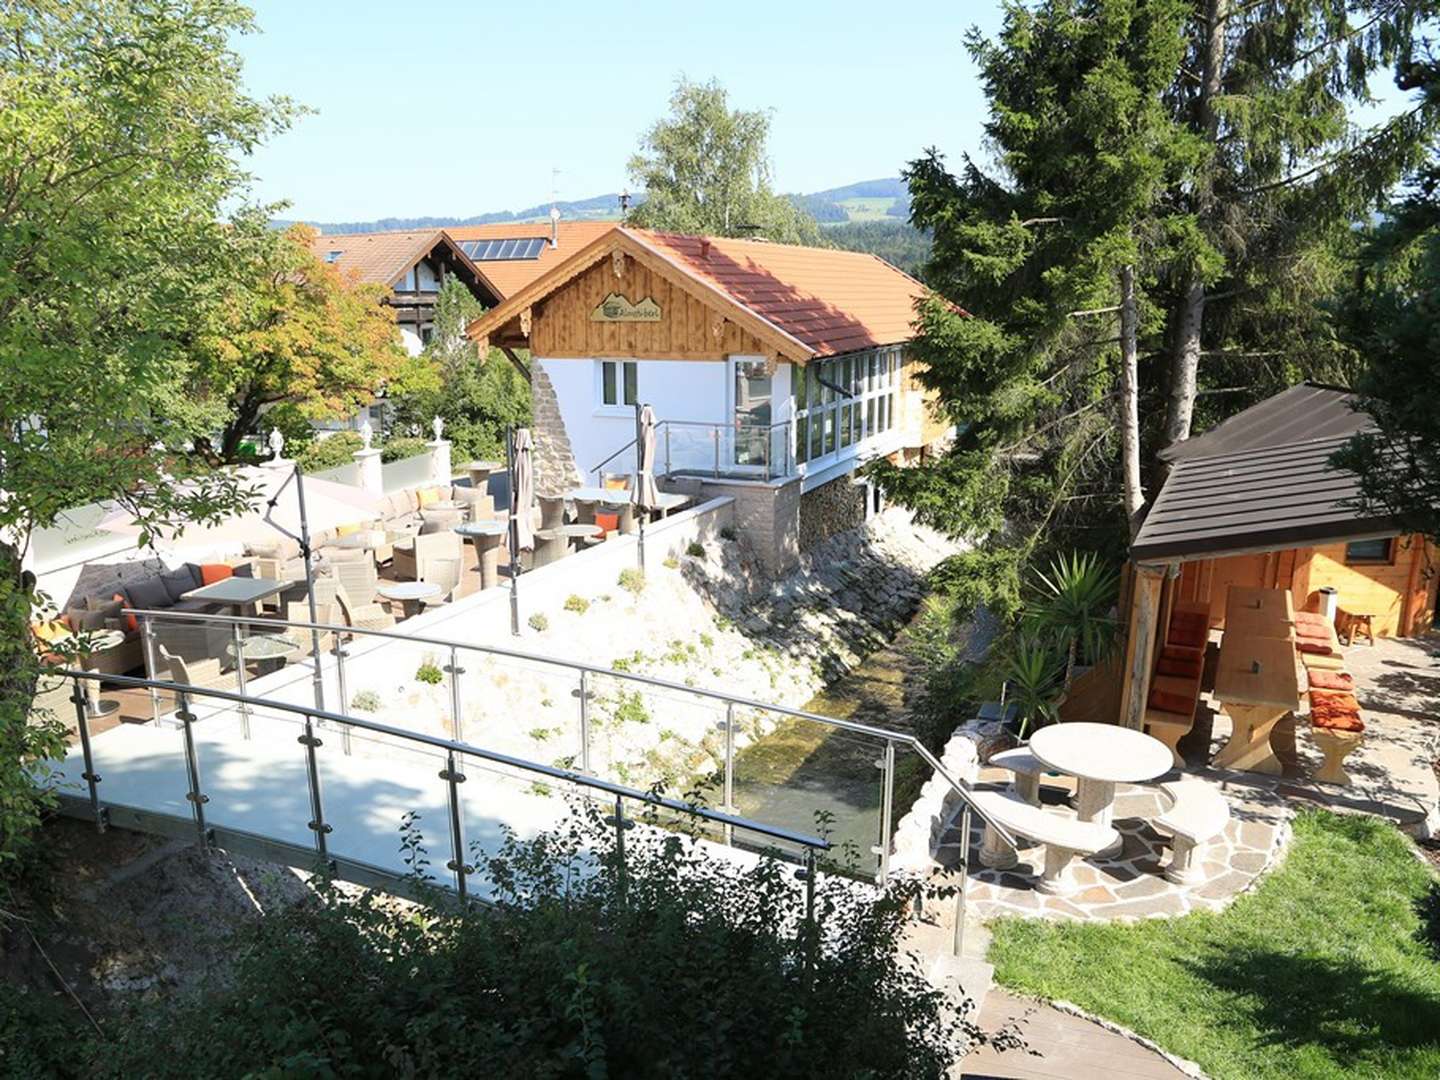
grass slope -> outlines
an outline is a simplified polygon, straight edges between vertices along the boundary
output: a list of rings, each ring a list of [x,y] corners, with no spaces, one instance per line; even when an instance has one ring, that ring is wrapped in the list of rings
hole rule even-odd
[[[1130,925],[1055,925],[1013,918],[997,921],[991,953],[999,983],[1046,998],[1067,1000],[1137,1031],[1173,1052],[1195,1061],[1214,1078],[1322,1078],[1341,1077],[1434,1078],[1440,1075],[1440,965],[1419,940],[1417,906],[1434,887],[1431,875],[1396,829],[1373,819],[1314,811],[1296,818],[1294,844],[1284,864],[1224,912]]]

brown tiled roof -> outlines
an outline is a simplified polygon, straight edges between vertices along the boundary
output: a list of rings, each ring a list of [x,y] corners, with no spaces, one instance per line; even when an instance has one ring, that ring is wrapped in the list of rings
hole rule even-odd
[[[421,231],[325,235],[316,236],[311,243],[312,251],[323,260],[332,252],[341,252],[333,263],[344,272],[355,274],[362,281],[390,286],[420,258],[440,243],[444,235],[444,230],[433,229]]]
[[[476,260],[476,264],[502,296],[508,297],[538,278],[550,269],[616,226],[616,222],[598,221],[560,221],[558,225],[557,247],[551,248],[547,243],[537,259],[529,260]],[[453,226],[446,230],[457,243],[468,241],[533,237],[551,237],[551,224],[546,222],[502,223],[471,226]]]
[[[922,284],[874,255],[840,250],[778,244],[761,241],[703,237],[626,228],[631,236],[689,273],[721,291],[786,334],[800,341],[819,357],[908,341],[914,334],[915,303],[927,292]]]

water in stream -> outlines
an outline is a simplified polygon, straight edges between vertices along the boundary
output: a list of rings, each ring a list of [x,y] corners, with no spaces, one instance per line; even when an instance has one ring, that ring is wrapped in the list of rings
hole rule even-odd
[[[882,742],[802,719],[787,717],[769,734],[736,753],[735,796],[740,815],[807,833],[817,833],[816,814],[830,814],[829,837],[838,850],[845,843],[853,844],[860,874],[873,874],[879,861],[871,848],[879,843],[883,797]],[[908,733],[908,715],[904,708],[904,690],[909,662],[901,645],[902,635],[864,660],[856,669],[818,694],[803,707],[808,712]],[[909,750],[900,746],[896,753],[896,774],[899,779],[911,774],[919,764]],[[907,809],[897,803],[893,810],[892,826]]]

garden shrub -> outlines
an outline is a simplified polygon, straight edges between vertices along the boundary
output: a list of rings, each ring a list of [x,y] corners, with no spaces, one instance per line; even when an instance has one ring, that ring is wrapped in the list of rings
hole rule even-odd
[[[600,810],[588,804],[557,830],[525,841],[509,835],[496,852],[471,859],[494,890],[491,907],[440,906],[421,914],[368,893],[353,895],[321,883],[318,902],[272,913],[237,935],[233,977],[197,999],[146,1009],[116,1028],[98,1061],[104,1076],[445,1076],[463,1062],[496,1077],[750,1078],[763,1076],[944,1078],[976,1028],[951,1014],[945,998],[899,946],[916,885],[897,885],[877,901],[864,898],[836,877],[821,875],[814,927],[804,920],[804,891],[796,887],[793,866],[765,859],[749,869],[710,855],[682,834],[641,828],[627,833],[623,870]],[[583,861],[596,872],[572,872]]]
[[[385,463],[406,459],[429,453],[429,447],[425,439],[418,437],[403,436],[390,439],[384,443],[381,449],[381,460]]]
[[[542,613],[533,613],[527,620],[528,625],[534,630],[538,632],[542,632],[548,629],[548,618]]]
[[[363,448],[363,441],[358,433],[350,431],[340,431],[322,439],[317,439],[305,446],[293,456],[304,472],[316,472],[351,464],[355,453]]]
[[[351,711],[373,713],[379,711],[381,704],[379,696],[374,690],[362,690],[353,695],[350,702]]]
[[[618,580],[618,584],[633,594],[637,595],[645,588],[645,575],[637,568],[632,567],[621,570]]]
[[[693,541],[687,546],[686,553],[689,557],[702,558],[705,556],[705,549],[701,543]]]
[[[443,673],[433,660],[427,658],[417,669],[415,677],[418,681],[430,685],[439,685],[443,680]]]
[[[578,595],[573,594],[568,596],[564,603],[564,610],[576,613],[582,615],[588,610],[589,604],[588,600]]]

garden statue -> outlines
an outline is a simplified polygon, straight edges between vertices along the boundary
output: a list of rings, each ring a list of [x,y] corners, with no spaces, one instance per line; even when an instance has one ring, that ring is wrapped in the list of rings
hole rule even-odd
[[[280,460],[285,440],[283,435],[278,428],[273,428],[268,438],[268,445],[272,453],[273,460]]]
[[[434,434],[435,441],[441,441],[444,427],[444,420],[438,414],[433,418],[432,427]]]
[[[360,425],[359,434],[362,440],[362,448],[370,451],[374,433],[372,426],[368,419]]]

